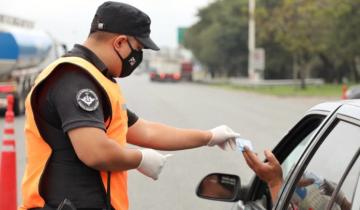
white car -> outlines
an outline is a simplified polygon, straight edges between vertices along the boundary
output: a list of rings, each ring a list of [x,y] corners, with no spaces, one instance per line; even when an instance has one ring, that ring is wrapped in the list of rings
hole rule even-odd
[[[272,204],[270,192],[266,184],[256,177],[247,185],[240,185],[240,178],[236,175],[214,173],[207,176],[200,182],[196,191],[197,195],[202,198],[221,201],[235,202],[233,209],[239,210],[244,209],[269,209],[282,210],[286,209],[317,210],[333,209],[338,210],[360,210],[360,204],[360,106],[360,100],[350,100],[348,101],[332,102],[320,104],[310,109],[305,115],[283,138],[273,150],[283,169],[284,183],[276,202]]]

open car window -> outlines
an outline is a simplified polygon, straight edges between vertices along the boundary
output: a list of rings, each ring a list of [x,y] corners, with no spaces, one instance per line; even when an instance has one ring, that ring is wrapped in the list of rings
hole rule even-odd
[[[304,152],[307,147],[308,146],[319,128],[325,117],[324,115],[309,115],[302,120],[290,131],[288,135],[286,135],[280,144],[274,149],[274,153],[277,157],[281,165],[283,172],[284,179],[286,179],[299,160],[301,156]]]
[[[327,116],[320,114],[310,114],[304,118],[293,127],[290,131],[281,141],[276,147],[273,151],[275,155],[281,164],[284,171],[284,178],[289,174],[296,164],[304,152],[307,146],[310,142],[312,138],[317,132],[322,123]],[[255,201],[260,199],[264,199],[264,195],[268,193],[267,185],[259,179],[257,177],[252,183],[250,190],[249,197],[245,200],[250,201]],[[270,203],[269,205],[269,196],[264,203],[269,209]]]
[[[304,151],[305,149],[308,145],[311,139],[311,138],[315,133],[316,129],[315,129],[309,133],[293,150],[286,158],[282,163],[281,166],[283,171],[283,175],[285,179],[286,178],[291,170],[292,170],[295,164],[299,159],[301,155]]]

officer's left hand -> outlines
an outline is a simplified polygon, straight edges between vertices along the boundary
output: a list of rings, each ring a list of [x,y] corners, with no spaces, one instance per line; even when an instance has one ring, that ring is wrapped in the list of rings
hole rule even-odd
[[[212,146],[216,145],[220,147],[221,149],[226,150],[235,150],[236,148],[236,143],[235,139],[236,137],[240,137],[240,134],[234,132],[232,129],[225,125],[221,125],[210,130],[210,131],[212,134],[212,136],[209,142],[208,141],[208,146]]]
[[[166,162],[168,157],[172,156],[171,154],[163,155],[160,153],[152,149],[139,149],[142,154],[142,159],[139,166],[138,166],[137,170],[143,174],[155,180],[157,180],[162,170],[162,169]]]

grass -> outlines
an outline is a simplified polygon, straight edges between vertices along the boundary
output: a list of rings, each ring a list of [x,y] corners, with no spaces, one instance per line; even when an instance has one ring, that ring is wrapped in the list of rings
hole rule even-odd
[[[231,84],[227,84],[223,83],[224,84],[213,84],[216,86],[228,89],[251,92],[262,94],[287,97],[285,96],[295,96],[318,97],[341,97],[342,93],[342,85],[335,85],[330,84],[320,85],[308,85],[306,89],[302,89],[298,86],[283,86],[285,85],[277,86],[243,86]]]

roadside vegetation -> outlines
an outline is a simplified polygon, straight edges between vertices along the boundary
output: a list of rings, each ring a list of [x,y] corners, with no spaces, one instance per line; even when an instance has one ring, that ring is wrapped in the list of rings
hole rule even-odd
[[[286,97],[325,97],[336,98],[341,99],[342,95],[342,85],[331,84],[321,85],[308,85],[306,89],[303,89],[298,86],[287,85],[277,86],[243,86],[234,84],[222,83],[218,83],[216,84],[210,84],[213,86],[222,88],[235,90],[249,92],[253,92],[258,94],[262,94],[275,96]]]
[[[256,3],[256,48],[265,48],[266,56],[266,65],[264,73],[264,79],[295,79],[305,81],[305,78],[320,78],[329,84],[341,84],[345,81],[356,83],[360,81],[360,0],[261,0]],[[191,50],[198,61],[203,64],[212,77],[247,77],[248,61],[248,0],[217,0],[198,11],[199,20],[185,32],[185,47]],[[296,91],[296,94],[309,94],[313,91],[323,90],[322,94],[329,94],[341,87],[337,85],[324,86],[323,88],[313,87],[308,87],[309,90],[301,92]],[[278,94],[290,94],[293,87],[271,87]],[[259,87],[255,91],[267,91],[267,88]],[[306,88],[304,83],[301,88]]]

